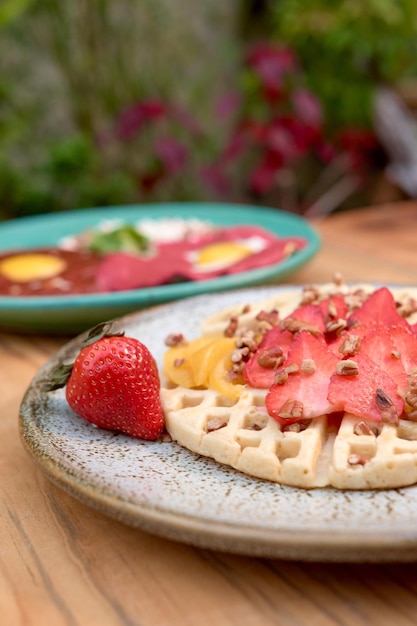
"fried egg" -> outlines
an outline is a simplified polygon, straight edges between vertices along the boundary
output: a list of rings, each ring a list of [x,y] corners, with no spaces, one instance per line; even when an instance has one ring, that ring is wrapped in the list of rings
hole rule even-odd
[[[220,241],[209,244],[201,248],[186,253],[186,260],[192,265],[194,269],[203,272],[210,272],[223,270],[255,253],[263,250],[267,244],[263,238],[256,236],[234,241]]]
[[[0,274],[10,281],[17,283],[24,283],[36,280],[43,280],[52,278],[59,275],[66,267],[66,263],[63,259],[44,253],[24,253],[10,256],[0,261]]]

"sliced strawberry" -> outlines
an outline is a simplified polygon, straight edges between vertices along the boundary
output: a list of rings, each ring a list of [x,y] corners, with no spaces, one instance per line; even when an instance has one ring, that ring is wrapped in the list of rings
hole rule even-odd
[[[398,356],[402,363],[406,373],[408,374],[417,368],[417,337],[411,330],[403,326],[394,326],[389,329],[390,336],[393,343],[394,351],[398,352]]]
[[[408,323],[398,312],[394,298],[389,289],[385,287],[381,287],[368,296],[361,306],[352,313],[349,319],[354,320],[362,326],[370,323],[387,327],[397,325],[409,327]]]
[[[298,372],[288,375],[288,379],[283,384],[274,384],[267,395],[266,400],[266,406],[269,414],[281,423],[288,424],[298,419],[311,418],[337,411],[341,408],[340,403],[337,399],[333,402],[328,401],[328,390],[330,378],[334,372],[339,359],[332,353],[322,341],[306,331],[302,331],[296,335],[289,351],[288,358],[285,365],[289,366],[294,364],[298,365]],[[291,408],[295,402],[300,410],[298,415],[290,416]],[[314,367],[306,368],[307,364]]]
[[[369,332],[363,337],[361,341],[359,354],[367,356],[370,359],[388,374],[396,383],[400,389],[405,389],[407,385],[407,375],[402,361],[395,347],[391,334],[391,329],[383,328],[377,328]],[[410,334],[402,327],[394,327],[408,335]],[[417,348],[417,337],[416,339],[416,350]]]
[[[285,320],[294,319],[302,322],[316,328],[319,334],[324,332],[326,326],[322,307],[318,304],[304,304],[306,305],[301,305],[285,318],[284,323],[285,325]]]
[[[329,402],[341,404],[344,411],[366,419],[377,421],[385,420],[394,421],[402,413],[404,404],[402,399],[398,395],[398,385],[385,371],[364,354],[357,354],[354,359],[359,371],[356,375],[345,375],[334,373],[331,378],[328,393]]]
[[[319,303],[321,309],[325,320],[338,319],[345,319],[347,315],[348,311],[348,307],[344,297],[339,294],[333,294]]]
[[[252,387],[268,389],[273,383],[277,367],[282,364],[277,362],[275,366],[271,366],[271,360],[269,361],[270,365],[266,366],[268,363],[268,359],[263,358],[272,348],[271,358],[275,348],[279,348],[282,352],[282,362],[284,362],[287,356],[289,348],[293,340],[293,335],[288,331],[282,330],[278,325],[269,330],[265,335],[257,350],[245,365],[243,375],[245,382]]]

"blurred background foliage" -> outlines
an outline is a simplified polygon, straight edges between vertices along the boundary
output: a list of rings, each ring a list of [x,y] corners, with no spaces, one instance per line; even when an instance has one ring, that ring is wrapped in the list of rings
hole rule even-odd
[[[305,214],[333,210],[371,201],[375,183],[383,173],[386,158],[372,128],[372,95],[380,84],[398,85],[417,76],[417,4],[412,0],[259,0],[219,1],[117,0],[2,0],[0,7],[0,219],[85,207],[142,202],[194,200],[223,200],[266,204]]]

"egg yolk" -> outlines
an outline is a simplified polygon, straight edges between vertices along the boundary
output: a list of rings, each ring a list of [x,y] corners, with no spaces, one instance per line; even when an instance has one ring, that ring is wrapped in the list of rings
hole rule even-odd
[[[10,281],[18,283],[22,283],[34,280],[41,280],[51,278],[59,274],[65,269],[66,265],[64,260],[47,254],[37,253],[27,253],[8,257],[0,262],[0,273]]]
[[[251,250],[243,244],[231,242],[221,242],[217,243],[214,243],[203,248],[199,252],[196,261],[198,265],[206,265],[220,262],[230,264],[234,263],[252,254]]]

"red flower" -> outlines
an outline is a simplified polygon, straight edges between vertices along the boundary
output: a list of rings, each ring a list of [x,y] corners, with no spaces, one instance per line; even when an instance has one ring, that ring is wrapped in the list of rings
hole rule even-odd
[[[322,110],[321,103],[315,95],[306,89],[297,89],[292,95],[292,101],[295,111],[299,118],[301,120],[308,125],[317,128],[321,127],[322,121]]]
[[[171,174],[175,174],[183,168],[187,162],[188,152],[187,148],[177,140],[171,137],[162,137],[156,140],[154,148],[155,154],[162,162],[166,171]]]
[[[343,150],[347,152],[350,158],[352,168],[360,172],[362,170],[371,164],[373,157],[379,146],[378,140],[373,132],[366,129],[354,128],[347,128],[339,134],[339,143]]]
[[[226,174],[222,163],[207,166],[201,169],[200,175],[204,185],[208,188],[210,192],[214,192],[218,196],[223,198],[231,193],[231,186]]]
[[[123,140],[128,140],[134,137],[142,128],[146,123],[160,119],[166,115],[167,109],[163,103],[155,100],[148,100],[132,105],[123,110],[116,121],[116,133],[119,138]]]
[[[279,170],[284,164],[283,159],[276,153],[268,152],[264,157],[259,166],[252,171],[249,182],[249,187],[255,194],[262,195],[272,190],[276,180],[276,175]]]
[[[284,79],[287,74],[297,72],[297,61],[293,52],[288,48],[281,46],[277,46],[267,43],[259,43],[250,50],[247,56],[246,62],[257,74],[265,91],[266,96],[269,101],[274,102],[280,98],[284,89]]]
[[[283,160],[287,162],[292,161],[305,155],[312,149],[321,137],[321,132],[319,128],[312,126],[293,116],[283,116],[272,121],[267,127],[265,139],[265,144],[268,149],[275,153],[280,154]]]

